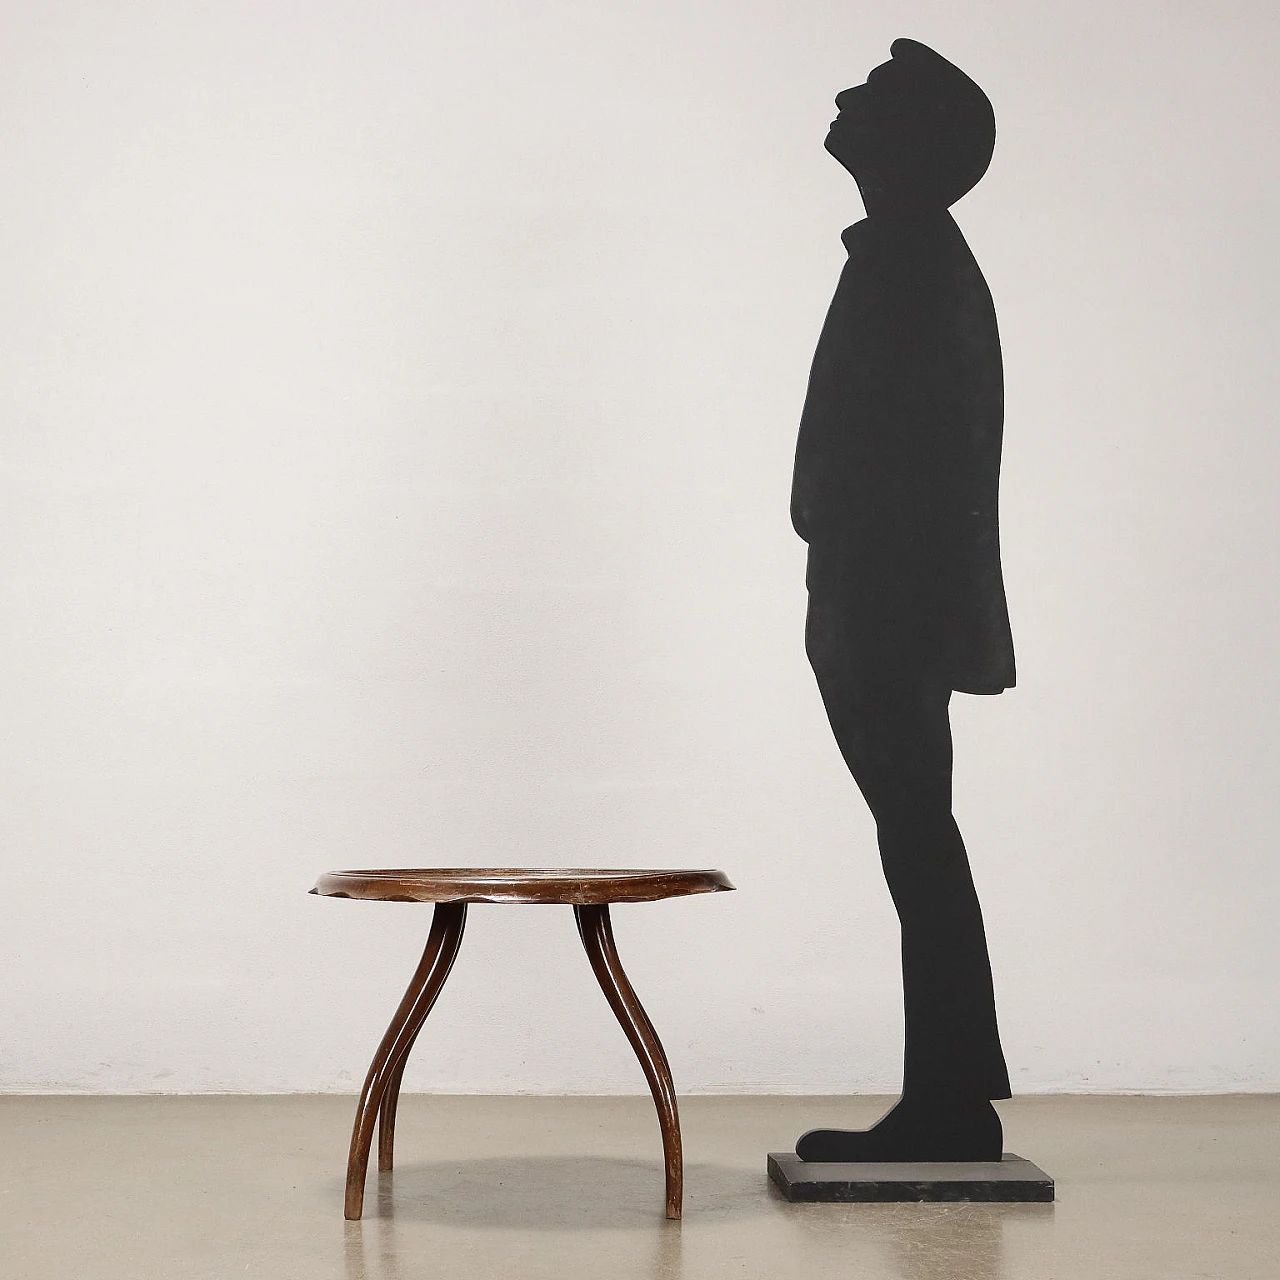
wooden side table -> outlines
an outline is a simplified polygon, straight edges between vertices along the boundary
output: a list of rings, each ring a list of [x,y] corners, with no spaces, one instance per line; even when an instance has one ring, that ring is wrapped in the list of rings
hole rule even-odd
[[[322,875],[311,892],[322,896],[388,901],[432,902],[436,905],[430,934],[421,960],[374,1057],[359,1100],[349,1151],[344,1212],[347,1219],[360,1219],[375,1119],[379,1122],[379,1170],[392,1169],[395,1119],[402,1076],[412,1047],[447,978],[460,944],[469,903],[565,904],[573,906],[579,934],[601,989],[638,1057],[657,1108],[664,1146],[666,1217],[678,1220],[682,1211],[682,1153],[676,1097],[668,1060],[656,1033],[622,968],[613,940],[609,904],[654,901],[671,897],[731,890],[734,886],[719,870],[451,869],[340,870]]]

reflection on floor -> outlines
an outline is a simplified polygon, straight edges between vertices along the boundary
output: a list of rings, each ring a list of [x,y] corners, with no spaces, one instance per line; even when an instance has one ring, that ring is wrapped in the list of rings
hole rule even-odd
[[[0,1098],[0,1275],[18,1280],[270,1277],[279,1280],[411,1280],[431,1276],[574,1280],[716,1280],[721,1277],[887,1280],[1190,1280],[1264,1280],[1280,1275],[1280,1098],[1025,1098],[1002,1104],[1007,1148],[1031,1158],[1058,1179],[1055,1205],[789,1205],[765,1179],[765,1152],[788,1146],[802,1129],[820,1124],[861,1125],[883,1110],[883,1099],[685,1097],[681,1102],[686,1154],[685,1221],[663,1219],[660,1141],[648,1098],[469,1098],[405,1096],[400,1107],[396,1172],[370,1176],[363,1222],[342,1221],[344,1155],[354,1100],[344,1097]]]

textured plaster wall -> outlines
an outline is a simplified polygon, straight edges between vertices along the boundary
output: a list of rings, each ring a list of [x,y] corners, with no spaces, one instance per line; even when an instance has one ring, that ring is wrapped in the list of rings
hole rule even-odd
[[[900,1066],[896,932],[866,816],[830,739],[802,652],[803,554],[786,521],[791,452],[812,349],[859,205],[852,184],[820,148],[833,97],[906,33],[933,43],[988,88],[1001,125],[993,170],[956,212],[997,297],[1009,376],[1002,525],[1021,686],[1001,699],[956,699],[957,807],[983,893],[1015,1090],[1252,1090],[1277,1088],[1277,392],[1277,14],[1255,4],[656,2],[7,3],[0,97],[0,516],[2,641],[0,1087],[19,1091],[351,1090],[426,937],[428,910],[306,897],[320,869],[422,863],[725,866],[738,894],[617,910],[618,942],[686,1091],[891,1090]],[[592,981],[565,909],[475,908],[457,970],[411,1067],[407,1087],[438,1090],[640,1091],[640,1074]]]

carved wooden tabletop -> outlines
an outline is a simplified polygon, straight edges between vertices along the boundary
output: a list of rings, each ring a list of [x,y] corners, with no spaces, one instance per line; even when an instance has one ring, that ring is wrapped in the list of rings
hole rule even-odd
[[[385,901],[550,904],[580,905],[655,901],[672,897],[731,890],[735,887],[721,870],[697,870],[470,868],[405,868],[334,871],[321,875],[311,892],[322,896]]]

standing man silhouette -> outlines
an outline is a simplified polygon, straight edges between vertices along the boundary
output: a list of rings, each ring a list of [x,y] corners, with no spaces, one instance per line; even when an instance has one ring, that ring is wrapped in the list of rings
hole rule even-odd
[[[797,1156],[820,1161],[1000,1160],[1003,1132],[991,1100],[1011,1096],[998,1030],[984,927],[963,841],[952,815],[951,692],[995,694],[1014,684],[1014,658],[999,557],[997,502],[1003,411],[1002,364],[994,309],[986,283],[948,208],[983,177],[995,143],[994,115],[985,93],[959,69],[921,43],[898,39],[864,84],[841,92],[825,147],[857,181],[868,216],[842,233],[849,254],[817,345],[799,432],[792,499],[792,523],[808,544],[806,648],[838,746],[875,819],[883,868],[901,926],[906,1038],[902,1098],[869,1131],[813,1130],[798,1139]]]

